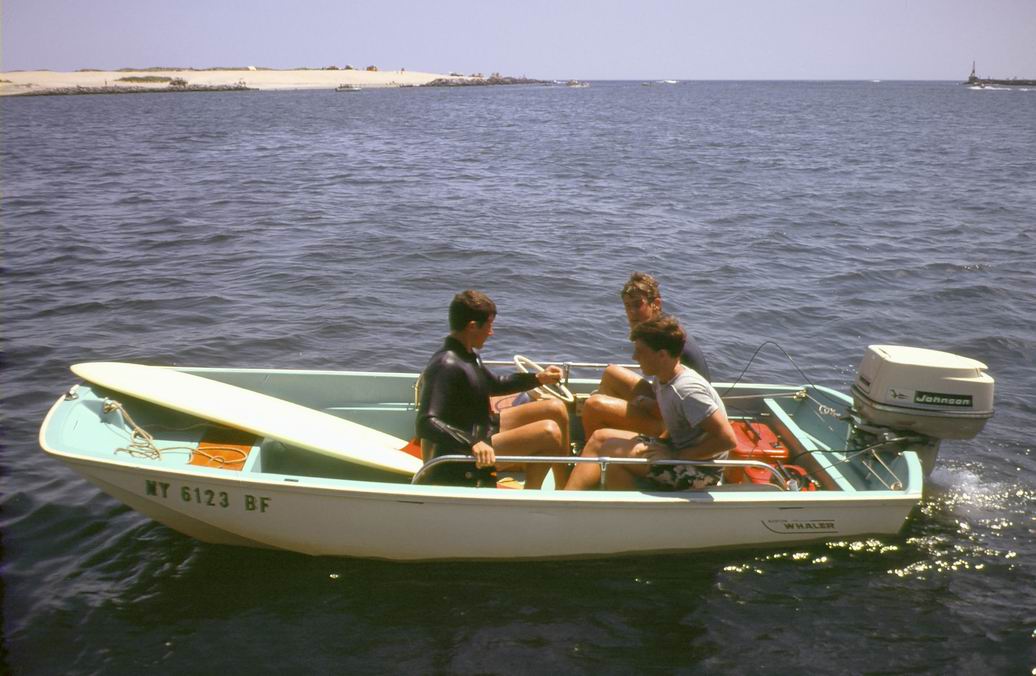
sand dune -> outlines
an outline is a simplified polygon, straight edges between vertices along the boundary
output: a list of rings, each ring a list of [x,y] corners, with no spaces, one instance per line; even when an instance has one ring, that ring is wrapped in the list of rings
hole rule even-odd
[[[452,78],[448,75],[400,70],[375,72],[358,70],[171,70],[149,71],[99,71],[81,72],[21,71],[0,73],[0,96],[80,87],[89,88],[116,87],[145,87],[163,89],[168,88],[168,82],[146,83],[127,81],[120,78],[153,76],[184,79],[188,85],[213,86],[231,86],[241,83],[250,88],[264,90],[331,89],[343,84],[375,88],[425,84],[438,78]]]

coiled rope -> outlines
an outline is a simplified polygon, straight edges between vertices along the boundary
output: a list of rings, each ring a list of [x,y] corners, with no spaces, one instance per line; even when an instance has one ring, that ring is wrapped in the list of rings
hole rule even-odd
[[[211,454],[191,446],[175,446],[160,448],[155,444],[154,436],[148,432],[135,422],[121,402],[105,398],[102,410],[106,415],[118,411],[127,425],[131,426],[130,441],[127,446],[116,448],[115,453],[124,452],[135,458],[142,458],[152,460],[162,460],[163,453],[189,453],[192,457],[196,454],[220,466],[244,463],[248,454],[239,448],[215,445],[208,447],[212,450],[240,454],[240,459],[228,458]]]

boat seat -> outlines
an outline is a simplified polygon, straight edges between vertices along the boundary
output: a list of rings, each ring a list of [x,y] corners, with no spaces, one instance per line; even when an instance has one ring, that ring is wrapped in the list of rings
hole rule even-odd
[[[801,452],[807,452],[819,467],[821,471],[829,477],[831,483],[821,480],[821,484],[827,489],[850,491],[855,490],[852,485],[842,474],[838,467],[828,459],[827,454],[836,455],[831,449],[818,439],[801,428],[776,400],[767,397],[762,402],[772,415],[783,438],[801,447]]]
[[[243,470],[251,452],[256,445],[257,438],[254,434],[234,429],[214,427],[208,430],[203,438],[199,441],[196,451],[191,454],[189,464],[206,467],[216,467],[227,470],[238,471]]]
[[[490,405],[492,412],[499,414],[505,409],[531,401],[535,401],[542,398],[533,391],[529,392],[491,397],[490,400]],[[574,417],[578,418],[582,416],[582,410],[591,394],[587,393],[579,393],[572,393],[575,398],[575,403],[568,406],[574,406],[574,411],[570,408],[570,416],[574,413]]]
[[[517,393],[515,394],[496,396],[490,397],[490,408],[492,412],[498,414],[503,410],[511,407],[515,405],[515,400],[524,393]]]

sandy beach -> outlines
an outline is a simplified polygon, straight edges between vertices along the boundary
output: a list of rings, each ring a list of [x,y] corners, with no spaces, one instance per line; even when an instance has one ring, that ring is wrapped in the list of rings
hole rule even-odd
[[[162,90],[169,87],[168,80],[157,82],[128,81],[124,78],[179,78],[186,81],[188,86],[227,87],[238,85],[260,90],[333,89],[341,85],[352,85],[362,88],[379,88],[423,85],[436,79],[469,79],[450,75],[402,70],[380,71],[352,70],[241,70],[172,70],[60,72],[52,71],[20,71],[0,73],[0,95],[15,95],[73,88],[144,87]]]

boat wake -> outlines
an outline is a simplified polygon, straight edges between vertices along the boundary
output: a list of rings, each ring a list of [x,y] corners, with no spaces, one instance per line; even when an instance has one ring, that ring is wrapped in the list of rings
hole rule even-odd
[[[925,498],[922,508],[945,526],[952,523],[959,533],[984,542],[993,549],[1002,549],[1000,545],[992,544],[1017,521],[1026,519],[1036,494],[1033,488],[1011,482],[989,482],[970,469],[938,468],[932,476],[936,481],[928,485],[932,490]],[[1009,548],[1006,543],[1000,543],[1004,547]]]
[[[938,466],[932,473],[929,494],[926,498],[926,502],[933,503],[941,510],[951,511],[958,516],[965,517],[984,518],[992,513],[1000,512],[1010,508],[1011,497],[1019,487],[1004,483],[994,482],[984,479],[972,469],[948,466]]]

